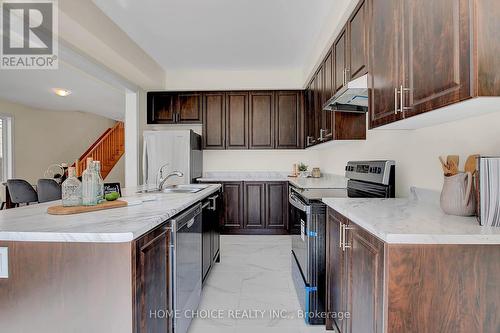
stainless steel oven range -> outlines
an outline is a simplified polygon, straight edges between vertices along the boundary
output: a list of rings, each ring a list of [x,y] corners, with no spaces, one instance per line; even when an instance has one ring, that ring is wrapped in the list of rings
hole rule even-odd
[[[307,324],[325,324],[325,270],[326,262],[325,258],[326,216],[326,206],[320,199],[330,197],[378,197],[387,198],[394,197],[395,191],[395,162],[390,160],[382,161],[356,161],[348,162],[345,174],[348,179],[346,189],[300,189],[291,185],[289,191],[289,212],[290,224],[300,225],[300,229],[292,235],[292,274],[295,287],[304,315]]]

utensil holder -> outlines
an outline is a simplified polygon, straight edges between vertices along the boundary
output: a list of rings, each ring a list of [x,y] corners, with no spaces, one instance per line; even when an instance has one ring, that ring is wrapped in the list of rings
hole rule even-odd
[[[443,188],[441,193],[440,204],[443,211],[447,214],[461,216],[473,216],[476,212],[476,202],[473,188],[473,178],[471,172],[459,173],[455,175],[444,178]]]

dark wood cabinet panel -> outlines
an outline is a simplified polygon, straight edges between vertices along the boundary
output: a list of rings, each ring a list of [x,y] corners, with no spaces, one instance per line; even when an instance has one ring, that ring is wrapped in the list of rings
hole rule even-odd
[[[243,222],[243,182],[227,182],[223,184],[223,211],[224,209],[223,228],[224,230],[233,229],[239,229],[244,227]]]
[[[203,145],[204,149],[225,149],[225,93],[221,92],[215,92],[213,93],[203,93]]]
[[[302,128],[301,124],[302,112],[302,91],[276,91],[275,96],[275,148],[280,149],[297,149],[302,148]]]
[[[274,93],[271,91],[265,91],[263,92],[250,92],[249,97],[249,149],[274,149]]]
[[[161,92],[147,92],[147,122],[151,124],[158,123],[175,123],[176,117],[176,97],[175,93]]]
[[[403,105],[398,106],[403,109],[403,116],[408,117],[435,109],[471,97],[470,80],[470,0],[452,0],[432,1],[423,3],[417,0],[401,1],[403,16],[404,73],[405,77],[403,84]]]
[[[187,92],[185,93],[178,93],[177,98],[177,114],[178,112],[177,121],[179,123],[202,123],[202,94],[195,92]]]
[[[474,2],[476,15],[474,23],[474,35],[477,39],[476,43],[477,51],[475,55],[476,68],[473,87],[476,88],[474,94],[478,96],[500,96],[500,77],[499,73],[500,65],[500,42],[498,33],[500,30],[500,2],[496,0],[483,0]]]
[[[314,92],[314,77],[313,79],[306,89],[305,93],[305,97],[306,101],[305,102],[306,106],[305,111],[305,125],[306,129],[305,140],[305,147],[308,147],[314,145],[316,141],[315,127],[315,123]]]
[[[333,112],[333,136],[334,140],[366,140],[366,114],[355,113],[339,112]]]
[[[369,44],[370,42],[369,57],[369,70],[371,74],[369,77],[370,95],[370,106],[369,110],[370,128],[389,123],[401,119],[401,113],[397,112],[399,96],[397,91],[402,81],[401,58],[400,48],[402,43],[400,33],[401,29],[400,6],[402,2],[398,0],[387,0],[385,1],[370,1],[370,9],[371,13],[370,18],[371,22]]]
[[[346,238],[345,240],[350,248],[346,249],[347,277],[345,281],[347,282],[348,307],[351,317],[347,322],[347,332],[364,332],[383,333],[383,288],[384,266],[384,243],[362,229],[351,223],[346,224],[350,230],[345,230]]]
[[[222,195],[223,199],[220,205],[220,233],[225,234],[289,234],[288,217],[288,182],[222,182],[223,191]],[[214,246],[219,247],[218,243]]]
[[[288,229],[288,182],[277,182],[275,183],[266,183],[266,228]]]
[[[346,62],[347,58],[346,54],[347,48],[347,42],[346,29],[345,26],[339,35],[333,45],[334,59],[334,63],[333,67],[334,71],[334,84],[333,89],[335,93],[341,89],[345,85],[347,81],[346,74],[347,76],[346,69],[347,69]]]
[[[322,88],[323,88],[321,104],[322,106],[334,95],[333,90],[334,79],[333,64],[333,51],[331,50],[325,58],[323,65],[323,83]],[[332,119],[333,117],[333,112],[321,111],[321,125],[322,133],[320,133],[320,137],[322,136],[323,141],[328,141],[332,139],[333,125]]]
[[[265,192],[265,188],[266,184],[262,182],[244,182],[244,228],[248,229],[255,228],[266,228]]]
[[[347,28],[348,36],[347,44],[348,46],[347,57],[348,55],[347,64],[348,65],[347,78],[350,80],[360,77],[368,72],[367,60],[368,42],[368,23],[367,6],[366,1],[361,1],[349,19]]]
[[[314,134],[317,143],[321,143],[320,132],[322,124],[322,118],[323,114],[322,109],[323,90],[324,78],[324,68],[322,64],[319,68],[314,79],[314,83],[313,88],[314,93],[313,97],[314,103]]]
[[[329,313],[345,313],[347,310],[347,285],[346,280],[347,274],[346,269],[347,267],[341,245],[341,226],[344,222],[342,218],[332,210],[328,208],[327,224],[326,247],[326,286],[327,290],[326,305],[326,311]],[[326,327],[329,331],[335,329],[341,333],[346,333],[347,319],[339,317],[335,318],[328,317],[326,320]]]
[[[248,92],[230,92],[226,94],[226,149],[248,149],[249,146],[248,141]]]
[[[169,284],[169,277],[170,273],[169,266],[170,230],[164,225],[147,234],[136,242],[136,279],[135,283],[136,289],[136,318],[135,323],[137,332],[169,332],[170,328],[170,318],[167,316],[163,319],[150,317],[150,311],[163,310],[170,310],[169,294],[171,287]]]

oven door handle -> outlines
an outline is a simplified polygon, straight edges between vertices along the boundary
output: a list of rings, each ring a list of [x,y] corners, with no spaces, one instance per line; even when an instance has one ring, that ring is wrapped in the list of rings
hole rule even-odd
[[[309,209],[310,207],[306,205],[299,199],[293,194],[291,193],[289,196],[289,203],[296,208],[307,214],[309,213]]]

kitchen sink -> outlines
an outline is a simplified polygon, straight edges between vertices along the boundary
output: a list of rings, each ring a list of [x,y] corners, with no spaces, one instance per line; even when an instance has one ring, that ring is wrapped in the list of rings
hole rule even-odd
[[[167,186],[164,188],[162,192],[167,193],[196,193],[205,189],[210,185],[203,185],[191,184],[189,185],[173,185]]]
[[[146,189],[138,191],[138,193],[196,193],[201,191],[207,188],[209,185],[194,184],[190,184],[188,185],[170,185],[163,188],[163,190],[155,189]]]

